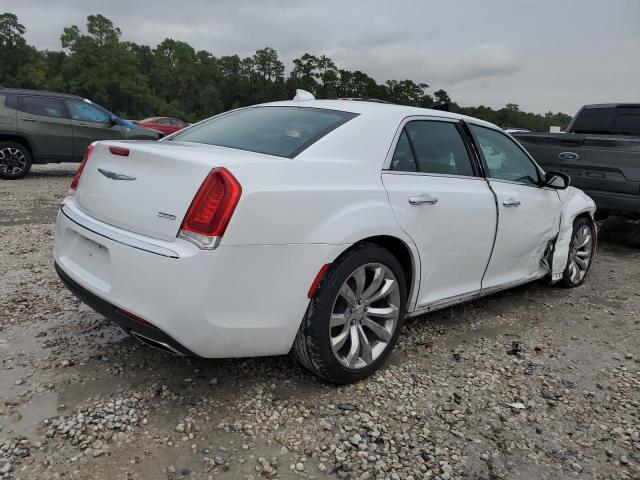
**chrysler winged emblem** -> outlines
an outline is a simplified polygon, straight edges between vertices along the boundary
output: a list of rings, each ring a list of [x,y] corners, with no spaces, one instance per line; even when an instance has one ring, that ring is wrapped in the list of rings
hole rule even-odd
[[[136,179],[136,177],[131,176],[99,168],[98,167],[98,171],[103,175],[108,178],[115,180],[124,180],[131,181]]]

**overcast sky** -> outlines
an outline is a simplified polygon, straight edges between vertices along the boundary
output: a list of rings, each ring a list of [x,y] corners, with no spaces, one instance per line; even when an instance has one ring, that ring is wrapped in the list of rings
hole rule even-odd
[[[339,68],[364,71],[379,81],[408,78],[431,85],[431,92],[443,87],[461,105],[486,105],[498,108],[509,102],[518,103],[524,110],[540,112],[551,110],[572,114],[584,103],[627,101],[640,101],[640,0],[445,0],[439,1],[417,0],[287,0],[156,0],[149,2],[134,0],[4,0],[2,9],[15,13],[26,28],[28,41],[41,49],[60,49],[60,35],[64,27],[75,24],[84,29],[87,15],[101,12],[122,29],[122,39],[154,46],[167,37],[188,42],[197,49],[205,49],[217,56],[236,53],[246,57],[265,45],[275,48],[289,71],[292,59],[306,52],[331,56]]]

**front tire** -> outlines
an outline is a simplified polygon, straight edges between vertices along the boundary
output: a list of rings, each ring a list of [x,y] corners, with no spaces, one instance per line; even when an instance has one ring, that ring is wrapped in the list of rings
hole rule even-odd
[[[353,383],[369,376],[383,365],[391,353],[401,332],[406,312],[407,288],[403,270],[397,258],[387,250],[373,243],[362,243],[349,250],[336,260],[326,272],[311,300],[295,341],[293,351],[301,363],[312,372],[334,383],[343,384]]]
[[[15,142],[6,141],[0,143],[0,179],[18,179],[23,177],[30,171],[32,163],[32,158],[28,149],[22,144]]]
[[[572,288],[580,285],[584,282],[592,264],[595,251],[595,242],[596,236],[595,227],[592,221],[588,218],[583,216],[576,219],[574,223],[571,242],[569,248],[569,253],[561,284],[566,287]]]

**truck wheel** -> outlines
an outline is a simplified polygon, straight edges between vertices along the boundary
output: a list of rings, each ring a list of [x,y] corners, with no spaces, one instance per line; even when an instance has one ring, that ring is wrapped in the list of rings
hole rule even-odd
[[[25,146],[16,142],[6,141],[0,143],[0,178],[5,179],[18,179],[23,177],[30,171],[32,163],[31,154]]]
[[[566,266],[561,283],[564,287],[577,287],[583,283],[589,271],[594,257],[596,236],[594,226],[590,219],[583,217],[579,217],[574,222],[572,238],[569,248],[569,253]]]
[[[397,259],[387,250],[375,244],[363,243],[348,251],[332,264],[323,277],[310,303],[294,343],[293,351],[302,364],[312,372],[334,383],[345,384],[356,382],[370,375],[382,366],[392,351],[401,332],[406,311],[407,289],[403,270]]]

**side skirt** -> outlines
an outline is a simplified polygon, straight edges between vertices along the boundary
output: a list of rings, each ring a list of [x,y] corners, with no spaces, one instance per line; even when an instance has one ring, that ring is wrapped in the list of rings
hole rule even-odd
[[[526,279],[495,286],[481,290],[469,292],[464,294],[439,300],[423,306],[419,306],[414,310],[407,313],[407,317],[410,318],[438,310],[493,294],[495,293],[539,280],[547,275],[547,272],[543,272],[536,276]]]

